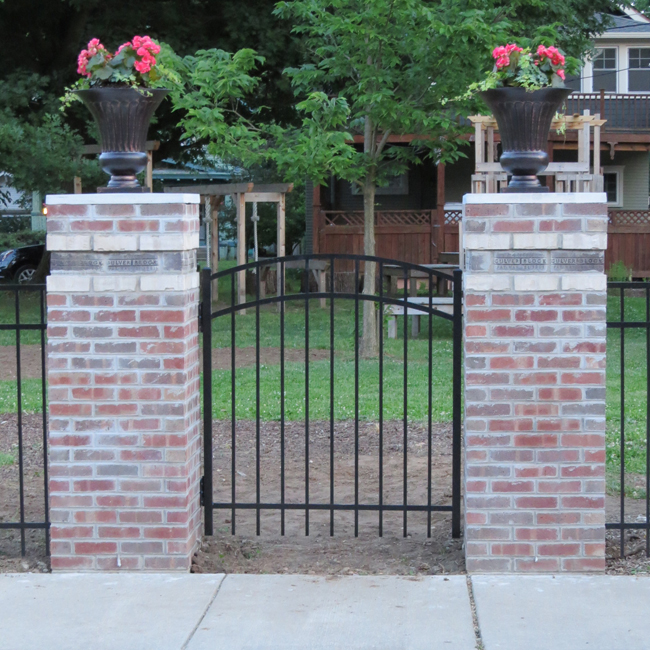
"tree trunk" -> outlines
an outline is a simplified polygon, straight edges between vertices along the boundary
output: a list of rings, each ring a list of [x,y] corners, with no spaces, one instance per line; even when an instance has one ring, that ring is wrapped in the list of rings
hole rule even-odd
[[[363,190],[364,198],[364,255],[375,256],[375,193],[376,189],[374,177],[370,176],[365,179]],[[361,346],[361,355],[366,358],[376,357],[378,353],[378,339],[376,309],[375,301],[363,300],[363,336]],[[376,288],[376,263],[366,262],[364,266],[364,276],[363,295],[374,295]]]

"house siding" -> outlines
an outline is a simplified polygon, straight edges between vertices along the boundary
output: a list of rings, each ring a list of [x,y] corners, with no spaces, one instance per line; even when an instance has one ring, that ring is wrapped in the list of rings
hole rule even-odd
[[[623,180],[623,209],[648,209],[648,193],[650,178],[650,160],[647,152],[617,152],[612,165],[624,165]],[[606,162],[603,166],[607,166]]]

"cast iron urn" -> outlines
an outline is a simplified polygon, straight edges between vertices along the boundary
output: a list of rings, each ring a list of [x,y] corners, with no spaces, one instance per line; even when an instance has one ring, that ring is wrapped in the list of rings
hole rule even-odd
[[[146,139],[151,117],[169,91],[165,89],[144,89],[138,90],[128,87],[96,87],[77,91],[80,98],[91,112],[99,128],[102,152],[99,157],[102,168],[111,177],[107,187],[99,190],[118,192],[123,191],[141,191],[136,175],[145,169],[147,164]]]
[[[548,155],[546,151],[549,131],[555,114],[572,90],[568,88],[546,87],[532,92],[520,87],[505,87],[480,92],[481,96],[493,114],[498,124],[502,147],[501,165],[512,177],[507,187],[502,188],[501,192],[547,192],[548,188],[541,185],[537,175],[547,167],[549,162]]]

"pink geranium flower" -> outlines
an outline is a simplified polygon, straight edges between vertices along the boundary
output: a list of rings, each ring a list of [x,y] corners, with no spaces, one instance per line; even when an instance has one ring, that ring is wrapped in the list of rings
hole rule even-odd
[[[156,64],[156,56],[161,50],[160,46],[153,41],[150,37],[146,36],[134,36],[132,40],[126,42],[119,46],[114,55],[120,54],[124,49],[132,49],[135,60],[133,64],[134,71],[142,75],[149,73]],[[78,56],[77,62],[78,66],[77,70],[79,74],[92,79],[94,69],[100,66],[103,67],[114,57],[106,49],[97,38],[93,38],[88,42],[87,49],[83,49]],[[89,61],[98,54],[102,55],[100,62],[89,71],[88,66]]]

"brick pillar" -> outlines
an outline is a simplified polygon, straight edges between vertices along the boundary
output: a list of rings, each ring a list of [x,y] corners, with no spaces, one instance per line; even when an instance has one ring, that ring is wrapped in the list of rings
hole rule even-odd
[[[467,570],[471,572],[524,572],[603,571],[605,565],[605,416],[606,277],[603,272],[607,224],[606,196],[602,193],[568,194],[472,194],[464,197],[463,229],[466,266],[464,277],[465,323],[465,522]]]
[[[197,311],[199,277],[195,266],[198,243],[198,195],[166,194],[49,195],[47,247],[51,252],[52,273],[48,278],[48,345],[50,502],[53,570],[188,570],[199,535],[200,415]]]

